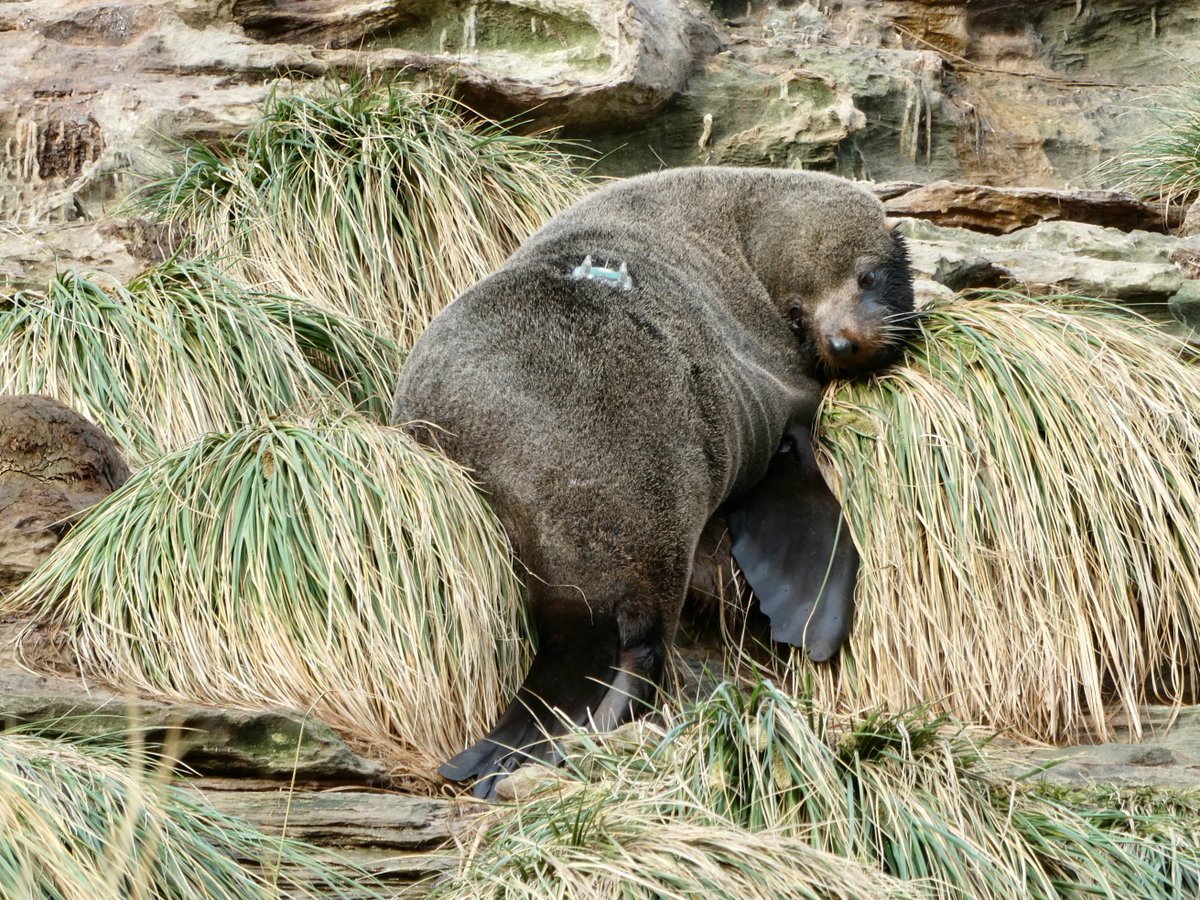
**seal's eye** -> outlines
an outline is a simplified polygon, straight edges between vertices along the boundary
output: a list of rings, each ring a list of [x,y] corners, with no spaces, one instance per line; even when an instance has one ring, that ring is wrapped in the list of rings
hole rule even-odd
[[[804,327],[803,318],[803,309],[798,305],[792,305],[787,310],[787,315],[788,319],[787,324],[789,329],[796,333],[801,333]]]
[[[860,274],[858,278],[858,283],[861,289],[866,290],[870,290],[877,284],[878,278],[876,270],[869,270]]]

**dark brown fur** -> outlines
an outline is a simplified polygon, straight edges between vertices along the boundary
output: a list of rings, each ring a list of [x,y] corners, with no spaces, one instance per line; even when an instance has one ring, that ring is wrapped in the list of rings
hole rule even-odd
[[[528,755],[550,757],[551,749],[530,750],[540,732],[561,733],[547,705],[579,723],[611,728],[651,701],[676,625],[700,531],[718,508],[762,479],[789,425],[810,425],[820,394],[813,374],[871,369],[893,358],[902,304],[866,303],[857,284],[864,271],[885,272],[904,256],[874,197],[840,178],[799,172],[710,168],[667,171],[606,186],[549,222],[492,275],[464,293],[431,323],[400,375],[392,420],[429,422],[444,453],[474,469],[511,536],[528,576],[531,610],[540,649],[525,686],[491,734],[442,768],[454,780],[493,775]],[[570,277],[587,254],[599,266],[627,264],[634,290]],[[839,334],[853,337],[854,353],[830,351],[828,342]],[[906,265],[893,286],[908,286]],[[486,777],[478,792],[489,794],[494,778]]]

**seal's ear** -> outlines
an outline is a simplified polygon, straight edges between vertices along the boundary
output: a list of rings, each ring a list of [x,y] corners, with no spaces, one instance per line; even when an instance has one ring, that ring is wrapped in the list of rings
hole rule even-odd
[[[846,640],[850,629],[859,557],[845,525],[840,504],[826,484],[817,466],[808,426],[792,426],[787,432],[762,481],[724,508],[732,542],[732,552],[771,623],[772,638],[804,648],[813,661],[823,661],[832,657]]]

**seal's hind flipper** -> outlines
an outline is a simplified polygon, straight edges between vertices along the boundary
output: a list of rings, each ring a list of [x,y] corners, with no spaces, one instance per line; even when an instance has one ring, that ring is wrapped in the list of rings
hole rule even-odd
[[[527,761],[552,761],[556,752],[552,740],[548,739],[532,710],[519,705],[515,699],[505,711],[496,725],[488,735],[439,766],[438,773],[450,782],[471,782],[470,792],[481,799],[493,798],[496,782]]]
[[[535,604],[534,616],[540,645],[523,685],[487,736],[441,765],[438,773],[451,782],[473,782],[471,794],[486,800],[494,796],[497,781],[527,761],[560,762],[555,738],[562,735],[570,723],[585,726],[595,720],[598,727],[612,728],[629,719],[636,696],[614,701],[614,694],[632,679],[622,670],[631,664],[640,669],[635,653],[622,652],[616,616],[591,612],[577,599],[567,605]]]
[[[806,427],[792,427],[762,480],[746,493],[726,506],[725,513],[732,542],[732,553],[771,623],[772,638],[804,648],[813,661],[825,661],[835,654],[849,635],[859,557],[843,520],[840,504],[825,482],[815,461],[810,432]]]

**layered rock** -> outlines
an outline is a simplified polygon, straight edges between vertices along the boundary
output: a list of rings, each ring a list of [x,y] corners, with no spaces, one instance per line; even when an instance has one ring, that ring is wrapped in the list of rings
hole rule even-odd
[[[1146,311],[1162,315],[1194,294],[1200,269],[1186,265],[1188,260],[1200,257],[1200,237],[1183,238],[1143,231],[1124,232],[1115,228],[1079,222],[1048,221],[1004,235],[994,235],[958,228],[942,227],[917,219],[906,219],[897,226],[907,238],[915,272],[952,290],[1010,285],[1040,292],[1072,293],[1136,304]]]
[[[1186,0],[1146,3],[1141,0],[1032,0],[1026,3],[973,3],[966,0],[817,0],[777,3],[727,1],[719,5],[729,49],[706,66],[650,128],[601,137],[601,145],[614,153],[605,164],[622,173],[704,160],[728,162],[757,157],[781,164],[835,165],[840,173],[873,180],[955,180],[1014,186],[1080,186],[1093,181],[1090,170],[1157,124],[1145,106],[1168,85],[1188,80],[1188,69],[1200,61],[1200,10]],[[824,84],[835,99],[808,98],[787,83],[804,87]],[[701,135],[712,151],[698,153]],[[794,124],[812,122],[793,137]],[[830,130],[835,111],[841,131]]]
[[[1055,784],[1068,787],[1085,786],[1100,783],[1122,786],[1151,786],[1163,788],[1194,790],[1200,780],[1200,707],[1182,707],[1155,706],[1143,710],[1139,713],[1147,735],[1139,742],[1132,741],[1129,732],[1118,722],[1115,739],[1112,743],[1074,745],[1066,747],[1028,749],[1014,754],[1024,758],[1029,768],[1049,766],[1041,777]]]
[[[1127,194],[1101,190],[1062,190],[1027,188],[1009,188],[939,181],[927,184],[886,184],[878,186],[877,191],[890,215],[925,219],[941,226],[962,228],[994,234],[1007,234],[1042,222],[1064,220],[1116,228],[1125,232],[1137,230],[1167,232],[1178,228],[1183,220],[1182,210],[1176,206],[1144,203]]]
[[[0,6],[0,220],[22,228],[94,219],[129,192],[141,172],[162,167],[162,156],[177,141],[226,139],[251,122],[270,90],[302,89],[306,76],[362,70],[405,73],[454,88],[484,113],[497,117],[535,112],[539,120],[560,124],[601,122],[620,126],[649,117],[682,87],[692,68],[719,44],[713,27],[674,0],[573,0],[569,4],[536,0],[477,0],[468,4],[367,2],[286,4],[132,0],[99,6],[34,1]]]
[[[1027,4],[916,0],[722,0],[711,7],[679,0],[487,0],[423,3],[370,0],[273,3],[266,0],[126,0],[97,4],[28,0],[0,5],[0,222],[4,222],[0,284],[35,285],[57,266],[77,262],[122,275],[141,259],[137,243],[85,232],[169,152],[173,141],[226,139],[253,120],[269,90],[298,90],[311,76],[348,71],[394,72],[449,85],[488,116],[517,116],[534,127],[557,126],[606,154],[601,169],[624,174],[670,165],[701,163],[817,166],[872,180],[956,180],[997,185],[1060,186],[1085,184],[1090,168],[1155,124],[1138,106],[1200,61],[1200,10],[1186,0],[1031,0]],[[66,241],[46,227],[68,224],[76,229]]]
[[[219,709],[184,703],[172,704],[123,696],[94,688],[86,692],[75,682],[0,668],[0,717],[7,727],[34,726],[42,736],[79,741],[109,739],[121,735],[136,735],[139,744],[154,752],[165,752],[194,774],[212,777],[268,779],[302,784],[321,783],[372,785],[386,780],[386,766],[357,756],[324,722],[291,710],[253,710]]]
[[[358,756],[323,722],[293,710],[234,710],[149,700],[84,684],[51,634],[23,635],[21,623],[0,623],[0,726],[35,731],[44,737],[130,748],[155,760],[163,754],[179,766],[179,772],[219,811],[248,820],[268,833],[299,837],[333,849],[398,889],[444,871],[458,861],[450,844],[452,828],[477,807],[473,804],[379,790],[388,780],[387,765]],[[28,673],[16,663],[16,642],[20,636],[22,652],[35,654],[41,666],[61,670],[62,676]]]

